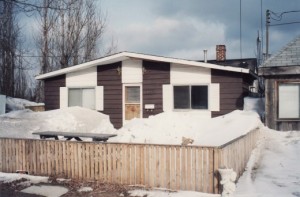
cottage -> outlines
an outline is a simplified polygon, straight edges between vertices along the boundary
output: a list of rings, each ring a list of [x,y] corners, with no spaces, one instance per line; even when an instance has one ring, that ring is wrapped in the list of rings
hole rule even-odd
[[[48,110],[63,108],[70,106],[81,106],[97,110],[110,116],[111,121],[116,128],[120,128],[127,121],[133,118],[145,118],[166,111],[194,111],[208,117],[214,117],[228,113],[234,110],[243,108],[243,98],[248,94],[249,88],[252,84],[255,76],[249,69],[232,67],[194,61],[134,53],[126,52],[122,52],[113,55],[67,68],[40,75],[35,78],[44,81],[45,89],[45,108]]]
[[[263,77],[265,82],[265,96],[266,102],[265,106],[266,112],[266,125],[270,128],[283,131],[290,130],[300,130],[300,61],[300,36],[299,36],[287,45],[285,47],[272,57],[265,61],[263,65],[259,69],[259,75]]]

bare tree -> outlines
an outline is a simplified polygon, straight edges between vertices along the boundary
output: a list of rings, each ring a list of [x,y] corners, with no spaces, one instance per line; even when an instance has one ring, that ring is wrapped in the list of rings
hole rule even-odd
[[[55,70],[60,68],[64,68],[97,58],[101,56],[99,52],[100,44],[105,29],[106,17],[102,15],[101,11],[98,9],[96,10],[95,0],[66,0],[62,1],[58,0],[43,0],[43,4],[40,7],[39,18],[40,30],[39,35],[37,38],[38,53],[41,57],[40,64],[41,64],[40,73],[44,73]],[[43,85],[40,81],[37,85],[36,92],[39,101],[43,101]],[[111,46],[108,51],[113,52],[115,45]],[[51,9],[54,7],[60,9]]]
[[[18,10],[15,9],[15,4],[11,3],[7,1],[0,1],[0,58],[0,93],[10,96],[15,96],[25,98],[28,96],[29,85],[28,84],[28,76],[26,72],[28,68],[22,56],[24,50],[22,45],[23,43],[21,39],[21,32],[19,26],[17,22],[17,18]]]
[[[100,56],[97,52],[97,48],[100,40],[101,40],[105,28],[105,24],[106,18],[101,15],[96,10],[94,0],[68,0],[65,8],[60,11],[59,19],[54,28],[55,32],[54,33],[56,40],[55,44],[56,54],[59,60],[58,64],[60,68],[63,68],[80,63],[84,61],[87,61]]]
[[[0,2],[7,3],[11,4],[14,8],[21,12],[30,13],[37,11],[40,12],[41,9],[48,8],[54,10],[58,10],[62,8],[60,6],[52,5],[47,6],[47,7],[40,3],[42,1],[40,0],[0,0]],[[65,2],[63,1],[65,0],[61,0],[61,3]]]
[[[96,8],[94,0],[66,0],[62,3],[57,0],[43,0],[43,7],[40,13],[40,20],[39,20],[41,29],[37,41],[40,56],[42,57],[41,64],[41,73],[49,72],[58,68],[63,68],[90,60],[100,56],[98,52],[99,44],[104,32],[106,19]],[[61,9],[50,9],[50,7],[61,7]],[[55,62],[50,65],[49,63],[50,59]]]
[[[14,92],[14,75],[15,63],[16,65],[15,59],[17,47],[17,41],[19,29],[15,21],[15,17],[13,11],[13,4],[5,2],[1,2],[0,9],[0,38],[0,81],[1,79],[0,88],[0,93],[12,96]]]

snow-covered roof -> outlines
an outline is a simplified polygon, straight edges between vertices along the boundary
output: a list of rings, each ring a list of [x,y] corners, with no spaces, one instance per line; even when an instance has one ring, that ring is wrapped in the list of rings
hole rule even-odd
[[[36,76],[36,80],[41,80],[73,72],[89,68],[91,67],[104,65],[122,61],[133,58],[136,59],[140,59],[153,61],[166,62],[178,64],[208,68],[221,70],[237,72],[246,73],[250,73],[249,69],[233,67],[207,63],[181,59],[166,57],[150,55],[128,52],[121,52],[115,54],[98,59],[80,64],[70,67],[43,74]]]
[[[262,66],[265,67],[270,67],[289,66],[299,66],[300,64],[300,36],[299,36],[293,40],[284,47],[277,53],[276,54],[265,61]]]

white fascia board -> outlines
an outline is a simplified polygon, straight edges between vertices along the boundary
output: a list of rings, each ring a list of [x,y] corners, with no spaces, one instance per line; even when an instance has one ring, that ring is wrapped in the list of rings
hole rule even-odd
[[[84,63],[78,65],[55,71],[40,75],[35,77],[35,79],[40,80],[60,75],[80,70],[95,66],[96,66],[113,63],[131,58],[135,58],[140,59],[156,61],[173,63],[185,65],[195,66],[207,68],[214,69],[229,71],[245,73],[250,73],[250,70],[248,69],[234,67],[217,65],[218,64],[213,64],[188,60],[179,59],[159,56],[150,55],[128,52],[123,52],[112,55],[104,57],[99,59]]]

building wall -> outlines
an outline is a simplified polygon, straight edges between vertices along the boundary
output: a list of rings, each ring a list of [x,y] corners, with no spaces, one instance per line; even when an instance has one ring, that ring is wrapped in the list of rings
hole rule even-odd
[[[115,63],[106,65],[98,66],[97,69],[97,85],[100,86],[104,86],[104,109],[103,113],[109,115],[111,123],[116,127],[114,128],[118,128],[122,127],[122,81],[121,72],[122,62],[117,62],[119,63]]]
[[[143,105],[144,103],[143,110],[143,117],[147,119],[150,115],[154,115],[163,112],[163,101],[162,94],[163,96],[162,90],[163,84],[170,84],[170,65],[169,63],[159,62],[143,61],[144,72],[143,75]],[[146,110],[145,107],[146,104],[154,104],[155,108],[154,110]]]
[[[66,74],[66,87],[93,87],[97,86],[97,69],[96,67],[92,67],[87,69],[86,69],[70,73]]]
[[[243,99],[245,95],[245,90],[243,90],[243,86],[244,84],[242,76],[242,73],[225,71],[221,70],[212,69],[211,72],[211,82],[214,83],[219,83],[220,85],[220,111],[213,111],[212,113],[212,117],[214,117],[226,114],[235,110],[238,109],[242,110],[243,108]]]
[[[171,73],[170,80],[171,84],[207,84],[211,83],[211,69],[207,68],[206,68],[191,66],[176,64],[171,64]]]
[[[142,70],[142,60],[136,59],[131,59],[123,61],[122,62],[122,82],[123,84],[134,83],[142,83],[143,79]]]
[[[265,113],[266,111],[265,118],[265,122],[266,126],[272,129],[283,131],[296,130],[300,130],[300,120],[279,120],[278,117],[278,104],[277,95],[278,87],[277,83],[281,81],[294,81],[300,82],[300,76],[292,75],[280,76],[276,75],[278,76],[266,76],[265,79]]]
[[[65,87],[66,85],[66,79],[65,81],[66,76],[65,75],[62,75],[58,76],[46,79],[44,80],[45,104],[45,110],[49,110],[58,109],[60,108],[60,87]]]

